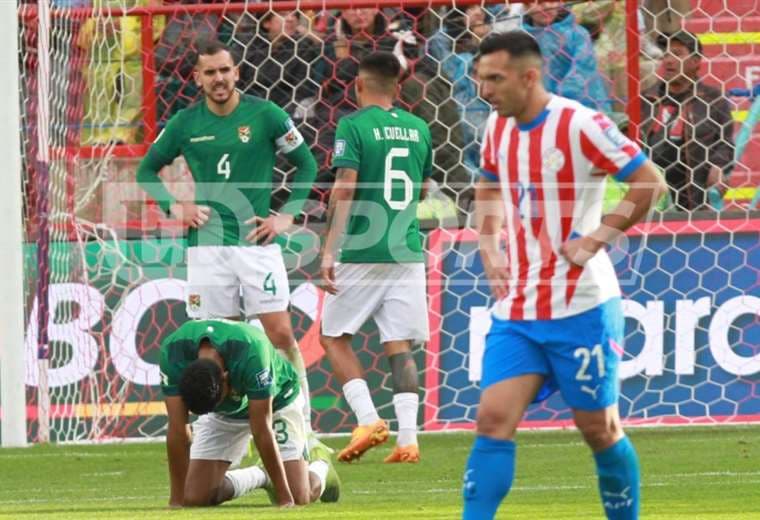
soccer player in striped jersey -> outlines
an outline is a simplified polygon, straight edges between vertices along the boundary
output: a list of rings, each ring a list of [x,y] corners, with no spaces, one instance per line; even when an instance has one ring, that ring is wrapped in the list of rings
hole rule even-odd
[[[623,432],[618,411],[618,367],[624,324],[618,280],[604,247],[645,215],[666,188],[649,159],[604,116],[571,100],[547,93],[541,79],[542,56],[537,42],[526,32],[495,33],[481,42],[478,66],[481,94],[493,107],[484,135],[481,156],[481,176],[477,186],[476,209],[481,258],[496,302],[484,355],[476,439],[464,473],[464,519],[491,519],[510,488],[514,474],[516,429],[529,403],[545,399],[557,389],[572,410],[574,421],[594,455],[603,507],[609,519],[637,519],[639,507],[639,467],[635,449]],[[612,214],[601,215],[606,173],[630,184],[629,192]],[[500,250],[500,237],[506,224],[506,251]]]

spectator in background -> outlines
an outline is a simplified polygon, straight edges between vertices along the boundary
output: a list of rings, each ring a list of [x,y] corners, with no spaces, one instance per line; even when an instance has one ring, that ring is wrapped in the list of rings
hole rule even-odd
[[[612,108],[613,112],[624,112],[627,95],[627,88],[626,21],[625,2],[616,0],[600,0],[591,2],[586,2],[573,6],[572,11],[581,25],[588,30],[591,35],[600,72],[607,80],[611,95]]]
[[[358,73],[358,65],[362,58],[376,50],[393,51],[398,39],[389,33],[387,19],[378,8],[345,9],[336,21],[333,32],[326,37],[324,51],[326,65],[321,108],[329,112],[327,119],[333,126],[342,115],[352,112],[357,108],[354,95],[353,83]]]
[[[641,9],[647,34],[654,42],[660,36],[673,34],[683,29],[685,20],[692,7],[692,0],[641,0]]]
[[[451,206],[450,201],[454,201],[457,212],[469,212],[474,193],[473,177],[463,163],[462,159],[463,153],[473,142],[465,130],[456,102],[452,96],[452,88],[449,82],[437,73],[437,63],[425,54],[420,59],[408,60],[408,70],[402,77],[400,88],[399,103],[403,108],[411,112],[427,122],[430,128],[433,146],[433,171],[432,178],[440,189],[440,194],[430,189],[429,196],[438,195],[438,200],[446,202],[444,210]],[[456,211],[442,214],[435,210],[428,216],[441,219],[455,216]],[[431,208],[428,202],[424,201],[418,207],[418,215],[423,216],[422,212]]]
[[[461,126],[465,145],[463,152],[463,160],[474,180],[479,172],[480,139],[491,108],[478,94],[478,86],[474,79],[474,63],[480,41],[492,30],[489,14],[481,6],[471,6],[466,9],[464,17],[450,16],[442,29],[432,37],[428,43],[428,53],[441,63],[441,72],[452,82],[452,94],[457,106],[462,122]],[[459,11],[452,11],[453,15]]]
[[[342,12],[335,25],[334,31],[326,39],[321,99],[312,125],[318,129],[318,149],[314,151],[320,163],[325,164],[328,156],[323,151],[331,149],[336,121],[343,115],[355,110],[354,82],[357,74],[359,61],[374,50],[392,51],[399,60],[403,69],[398,100],[400,106],[425,120],[430,126],[433,143],[434,163],[433,177],[447,201],[455,200],[461,211],[466,210],[472,197],[472,183],[470,175],[462,165],[462,150],[465,145],[456,104],[452,98],[450,84],[437,73],[437,64],[424,55],[424,43],[414,24],[416,19],[391,11],[384,12],[377,9],[350,9]],[[332,171],[326,170],[320,180],[329,184],[332,180]]]
[[[718,89],[703,84],[699,79],[702,47],[695,35],[685,31],[680,31],[668,37],[661,37],[658,42],[665,52],[662,62],[661,81],[643,94],[641,131],[643,143],[648,147],[651,159],[663,169],[677,210],[702,210],[706,202],[706,191],[711,185],[723,186],[722,179],[730,173],[734,162],[733,123],[729,104]]]
[[[85,95],[84,110],[80,140],[83,145],[124,144],[135,144],[141,140],[142,76],[141,18],[133,16],[93,16],[84,23],[79,33],[77,43],[79,47],[88,53],[85,73],[87,90]],[[92,5],[97,11],[111,7],[117,8],[156,5],[160,5],[160,0],[94,0]],[[164,29],[164,16],[153,17],[153,34],[156,41]]]
[[[240,39],[236,39],[234,43],[243,48],[238,53],[243,57],[240,66],[240,86],[247,93],[268,99],[282,107],[297,120],[304,119],[309,109],[316,102],[315,97],[319,91],[319,85],[315,79],[321,60],[322,44],[306,31],[305,27],[301,24],[301,15],[297,10],[287,13],[267,12],[261,19],[257,33],[249,43],[242,44]]]
[[[573,14],[565,8],[563,2],[533,2],[528,3],[524,19],[523,28],[537,39],[544,57],[544,85],[548,91],[580,102],[593,109],[607,113],[611,111],[610,97],[604,80],[599,72],[592,42],[588,31],[577,23]]]
[[[311,122],[318,131],[316,139],[319,144],[315,154],[319,163],[327,167],[327,151],[332,149],[336,123],[342,116],[352,112],[357,108],[355,99],[354,84],[360,60],[373,51],[382,50],[393,52],[400,60],[404,68],[408,67],[405,55],[413,56],[416,52],[417,40],[410,31],[404,29],[407,22],[400,20],[394,20],[393,31],[384,13],[377,8],[345,9],[336,20],[333,30],[325,39],[320,98],[315,111],[315,116]]]
[[[220,21],[219,15],[215,13],[192,13],[179,9],[168,18],[164,31],[156,46],[155,54],[157,109],[159,121],[166,121],[178,111],[190,105],[200,97],[200,91],[192,77],[195,60],[195,42],[202,40],[212,41],[216,39]],[[184,5],[205,3],[201,0],[164,0],[164,5]]]

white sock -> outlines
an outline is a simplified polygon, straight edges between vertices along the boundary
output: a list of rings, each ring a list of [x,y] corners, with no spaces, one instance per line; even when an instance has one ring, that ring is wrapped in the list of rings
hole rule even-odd
[[[321,496],[325,489],[326,483],[327,474],[329,470],[329,467],[326,461],[322,460],[318,460],[309,464],[308,471],[316,475],[320,483],[320,491],[319,496]]]
[[[310,388],[309,387],[308,378],[305,372],[303,374],[299,374],[299,379],[304,399],[303,413],[307,437],[311,435],[313,432],[311,424]]]
[[[267,482],[268,478],[265,472],[258,466],[251,466],[249,467],[226,472],[225,476],[232,484],[234,491],[233,498],[238,498],[248,493],[253,490],[264,486]]]
[[[399,446],[407,446],[413,444],[417,444],[417,420],[419,401],[419,397],[417,393],[406,392],[394,394],[393,399],[393,403],[398,424],[398,434],[396,444]]]
[[[356,378],[349,381],[343,385],[343,393],[349,405],[356,417],[359,425],[368,425],[378,421],[379,416],[373,403],[371,397],[366,381],[360,378]]]
[[[299,348],[297,344],[295,344],[287,350],[287,358],[294,367],[298,376],[302,394],[304,398],[303,414],[304,416],[307,437],[312,433],[311,420],[310,392],[307,373],[304,361]]]

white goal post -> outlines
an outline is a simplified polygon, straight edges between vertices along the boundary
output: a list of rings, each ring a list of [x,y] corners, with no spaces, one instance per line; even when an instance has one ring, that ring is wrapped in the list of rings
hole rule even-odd
[[[23,278],[22,255],[22,207],[19,90],[19,78],[15,72],[18,67],[18,14],[16,2],[0,2],[0,17],[6,27],[0,33],[0,64],[8,73],[0,84],[0,157],[4,157],[5,164],[3,186],[0,190],[0,288],[0,404],[2,416],[2,447],[22,447],[27,445],[25,369]]]

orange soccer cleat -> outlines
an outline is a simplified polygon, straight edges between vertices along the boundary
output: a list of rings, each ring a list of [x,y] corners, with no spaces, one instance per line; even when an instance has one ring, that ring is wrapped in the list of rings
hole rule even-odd
[[[359,426],[353,430],[351,440],[345,448],[338,453],[338,460],[342,462],[351,462],[360,458],[366,451],[387,441],[389,434],[388,426],[384,420],[381,419],[371,425]]]
[[[420,459],[419,447],[415,444],[404,446],[395,446],[394,450],[384,460],[385,463],[418,463]]]

